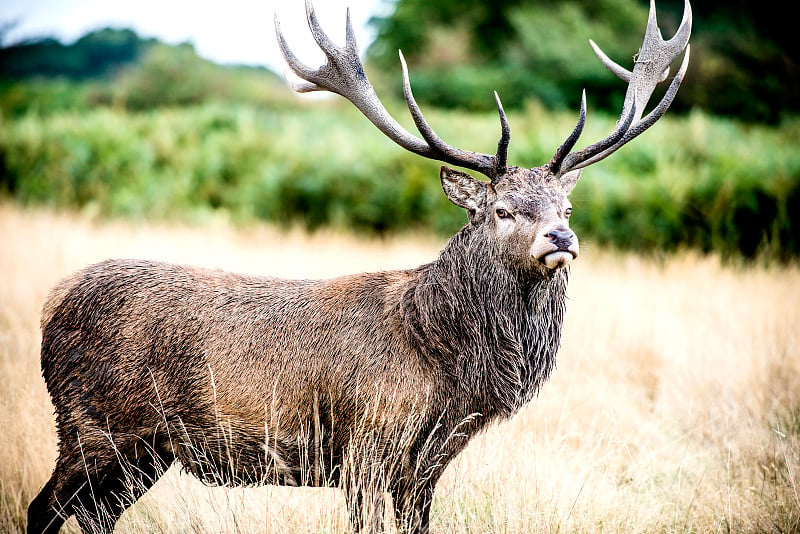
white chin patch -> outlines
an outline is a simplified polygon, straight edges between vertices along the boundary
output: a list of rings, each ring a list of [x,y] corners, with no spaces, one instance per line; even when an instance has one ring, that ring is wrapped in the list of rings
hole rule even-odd
[[[573,259],[571,252],[561,251],[556,251],[546,255],[540,260],[547,268],[552,270],[565,267],[569,265]]]

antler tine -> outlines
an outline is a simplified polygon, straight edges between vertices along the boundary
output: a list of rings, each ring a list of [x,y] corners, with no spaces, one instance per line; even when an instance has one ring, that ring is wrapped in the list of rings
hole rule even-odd
[[[582,150],[576,152],[570,153],[565,157],[561,166],[562,171],[578,169],[588,165],[586,162],[595,155],[612,148],[621,141],[629,130],[633,121],[636,109],[632,105],[627,114],[618,124],[617,128],[608,137],[589,146]]]
[[[613,73],[626,82],[630,82],[632,74],[629,70],[621,66],[609,58],[591,38],[589,40],[590,45],[603,64],[605,66]]]
[[[403,148],[424,157],[453,164],[480,172],[493,179],[506,170],[506,151],[510,134],[507,121],[501,105],[499,107],[503,132],[496,156],[461,150],[450,146],[440,139],[425,120],[411,92],[407,69],[404,58],[400,55],[406,101],[415,123],[423,139],[417,137],[406,130],[391,116],[382,104],[365,74],[358,52],[349,12],[346,21],[346,42],[343,48],[334,44],[322,29],[310,1],[306,0],[306,12],[308,24],[315,41],[327,58],[326,63],[317,69],[311,69],[299,61],[288,46],[281,32],[279,20],[275,16],[275,28],[279,46],[289,68],[305,82],[289,82],[296,91],[303,92],[327,90],[343,96],[356,106],[380,131]]]
[[[426,121],[413,95],[410,84],[407,65],[404,57],[402,51],[398,51],[401,67],[403,82],[404,97],[411,115],[418,130],[426,142],[434,148],[442,152],[446,152],[451,149],[434,131]]]
[[[685,0],[684,13],[682,23],[675,35],[668,41],[664,40],[658,27],[656,12],[655,1],[651,0],[647,27],[643,43],[638,55],[634,61],[635,65],[631,74],[623,108],[623,115],[629,106],[633,107],[634,94],[640,104],[633,119],[638,121],[657,83],[666,78],[669,67],[675,59],[687,47],[691,29],[691,8],[689,0]]]
[[[586,119],[586,93],[583,89],[579,117],[575,127],[571,133],[557,150],[551,161],[548,165],[552,172],[557,172],[560,168],[564,159],[569,153],[577,142],[584,128]]]
[[[676,54],[677,54],[687,46],[690,37],[692,24],[692,12],[689,0],[685,0],[684,9],[681,24],[673,37],[665,43],[671,46]],[[651,11],[655,14],[655,9],[654,0],[651,0]]]
[[[462,150],[449,146],[438,136],[426,121],[414,97],[410,84],[407,65],[403,53],[399,51],[403,81],[404,98],[417,128],[425,141],[435,150],[439,153],[438,159],[477,170],[482,172],[494,180],[497,174],[495,162],[498,158],[489,155]]]
[[[507,160],[508,146],[510,142],[510,126],[498,94],[495,90],[494,92],[495,99],[501,124],[501,136],[498,145],[497,153],[495,159],[495,166],[497,175],[501,175],[505,173],[507,168]]]
[[[306,0],[305,5],[307,22],[313,38],[320,48],[329,59],[333,56],[340,52],[340,50],[323,31],[316,16],[313,6],[310,0]],[[346,27],[351,26],[350,21],[349,9],[348,8]]]
[[[290,70],[305,81],[304,83],[298,83],[287,78],[287,81],[294,90],[298,92],[309,92],[323,89],[313,82],[306,81],[310,78],[314,76],[314,70],[308,67],[299,60],[288,46],[284,38],[280,28],[280,22],[276,13],[274,19],[275,30],[278,43],[283,56]]]
[[[563,155],[566,142],[557,151],[549,165],[554,174],[561,174],[584,167],[607,157],[656,122],[664,113],[671,103],[685,74],[689,57],[688,41],[691,32],[692,16],[689,0],[685,0],[684,11],[681,24],[673,37],[666,42],[662,37],[657,22],[655,1],[651,0],[647,27],[639,54],[635,57],[632,71],[624,68],[613,61],[590,39],[590,44],[604,65],[613,73],[628,83],[626,94],[622,109],[620,124],[610,136],[603,140],[573,154]],[[667,92],[656,107],[645,119],[641,119],[645,108],[657,84],[666,79],[669,73],[669,66],[686,49],[681,67],[672,82]],[[624,129],[620,128],[628,121],[628,117],[632,117],[630,122]]]
[[[358,50],[354,31],[353,30],[350,14],[349,6],[346,10],[346,50],[350,53],[358,55]]]
[[[363,67],[359,59],[348,11],[346,26],[351,27],[348,31],[347,44],[343,50],[332,45],[323,50],[328,58],[326,64],[316,69],[311,69],[300,62],[288,46],[282,33],[277,15],[275,17],[275,30],[280,49],[289,68],[306,83],[300,84],[290,82],[293,88],[301,92],[312,91],[330,91],[347,98],[383,133],[405,149],[426,157],[432,157],[430,147],[424,142],[411,134],[391,117],[380,102],[370,82],[363,74]],[[330,42],[324,34],[314,16],[308,16],[308,5],[307,16],[310,25],[316,26],[316,41]]]
[[[680,68],[660,102],[647,116],[628,129],[615,145],[581,162],[577,162],[570,168],[573,170],[585,167],[603,159],[634,138],[651,126],[667,111],[673,100],[685,75],[688,65],[690,54],[690,47],[687,46],[685,55]]]

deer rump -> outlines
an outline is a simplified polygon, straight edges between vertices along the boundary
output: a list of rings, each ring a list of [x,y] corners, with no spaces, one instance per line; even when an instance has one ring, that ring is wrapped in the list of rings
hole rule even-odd
[[[58,285],[46,304],[42,321],[42,370],[58,414],[59,435],[80,435],[85,457],[136,458],[155,451],[162,460],[175,456],[184,468],[208,484],[338,485],[348,455],[371,453],[373,460],[399,454],[407,459],[416,435],[429,430],[432,422],[423,420],[429,398],[435,395],[430,366],[410,350],[386,294],[410,276],[407,272],[387,272],[322,281],[302,281],[254,277],[145,261],[109,261],[86,268]]]

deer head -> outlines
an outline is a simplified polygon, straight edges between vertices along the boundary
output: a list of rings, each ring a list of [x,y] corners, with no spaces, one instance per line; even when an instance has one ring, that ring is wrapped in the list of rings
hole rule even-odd
[[[538,167],[528,168],[507,165],[507,150],[510,139],[510,128],[498,94],[494,94],[500,119],[501,133],[496,154],[492,155],[463,150],[449,146],[434,131],[426,121],[412,93],[406,62],[400,51],[405,101],[422,139],[405,130],[385,109],[365,74],[358,52],[348,10],[346,22],[346,41],[344,47],[336,46],[322,30],[310,2],[306,0],[306,13],[312,35],[327,58],[326,64],[317,69],[308,68],[296,58],[283,38],[277,16],[274,23],[279,45],[289,68],[304,81],[290,83],[297,92],[326,91],[337,93],[350,101],[384,134],[403,148],[421,156],[482,173],[490,180],[480,181],[465,173],[443,165],[440,176],[444,191],[453,203],[467,210],[470,224],[486,235],[505,263],[551,271],[568,265],[579,253],[578,239],[568,225],[572,209],[567,197],[577,182],[583,168],[607,157],[651,126],[665,113],[674,98],[687,69],[692,18],[689,0],[685,0],[682,22],[675,35],[665,42],[657,25],[654,0],[651,0],[649,18],[642,46],[634,59],[633,70],[628,70],[612,61],[590,39],[590,44],[605,66],[628,84],[620,118],[614,131],[607,137],[580,150],[572,151],[580,137],[586,118],[586,97],[582,95],[579,118],[575,127],[548,163]],[[683,61],[660,102],[643,118],[644,110],[657,84],[668,77],[670,64],[685,50]]]

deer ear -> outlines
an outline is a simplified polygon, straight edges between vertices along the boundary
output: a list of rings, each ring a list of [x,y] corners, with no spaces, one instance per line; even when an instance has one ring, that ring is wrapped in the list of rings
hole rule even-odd
[[[568,172],[559,178],[559,182],[564,190],[565,194],[569,194],[573,189],[577,183],[581,175],[582,169],[577,170]]]
[[[440,177],[442,185],[444,191],[451,202],[460,207],[464,208],[469,211],[470,220],[472,220],[475,214],[485,206],[487,184],[478,180],[463,172],[452,169],[446,166],[441,166]]]

